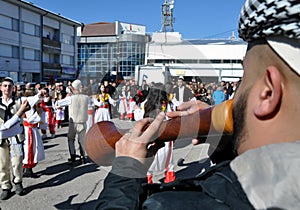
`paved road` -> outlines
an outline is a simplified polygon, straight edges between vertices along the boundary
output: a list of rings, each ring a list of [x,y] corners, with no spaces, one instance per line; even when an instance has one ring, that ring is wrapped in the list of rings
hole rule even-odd
[[[38,175],[38,178],[24,178],[23,183],[26,193],[24,196],[13,195],[9,200],[4,201],[0,201],[0,206],[2,210],[29,210],[42,209],[46,210],[55,209],[93,209],[96,200],[103,187],[103,181],[111,167],[101,167],[89,161],[88,164],[71,166],[67,164],[67,159],[69,158],[66,135],[67,131],[67,126],[57,130],[57,137],[53,139],[45,139],[44,144],[46,159],[42,161],[34,168],[34,172]],[[201,167],[194,167],[198,169],[186,174],[186,169],[195,165],[202,165],[204,161],[197,160],[204,160],[207,156],[207,144],[203,145],[193,146],[190,144],[190,140],[183,140],[175,143],[174,148],[175,170],[179,176],[190,176],[201,171]],[[133,122],[128,122],[115,120],[116,125],[121,128],[129,128],[133,126]],[[179,158],[185,158],[183,166],[177,166],[177,162]],[[164,174],[156,174],[153,181],[158,181]]]

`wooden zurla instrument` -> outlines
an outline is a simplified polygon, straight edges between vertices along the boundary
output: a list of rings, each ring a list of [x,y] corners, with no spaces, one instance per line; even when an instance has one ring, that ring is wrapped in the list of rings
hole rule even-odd
[[[179,139],[196,138],[200,136],[215,135],[232,134],[233,130],[233,120],[232,116],[233,100],[228,100],[220,104],[201,110],[190,115],[174,118],[163,122],[158,131],[158,138],[154,141],[161,141],[165,142]],[[115,156],[115,144],[128,130],[117,129],[113,122],[107,121],[102,121],[92,126],[86,134],[85,147],[87,154],[92,161],[97,164],[103,166],[110,166]]]

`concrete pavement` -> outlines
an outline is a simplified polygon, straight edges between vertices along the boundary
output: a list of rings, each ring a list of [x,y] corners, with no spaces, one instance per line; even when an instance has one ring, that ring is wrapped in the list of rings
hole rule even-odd
[[[44,140],[44,144],[46,159],[40,162],[33,170],[39,176],[36,178],[24,178],[23,183],[26,193],[22,196],[14,195],[9,199],[5,201],[0,201],[0,206],[2,210],[10,210],[14,209],[23,210],[29,210],[42,209],[46,210],[57,209],[92,209],[103,187],[103,182],[111,167],[98,166],[90,161],[82,166],[79,162],[76,166],[71,166],[66,163],[69,156],[67,141],[67,127],[57,129],[56,138]],[[190,176],[201,171],[201,167],[204,163],[197,160],[206,160],[208,146],[207,144],[195,146],[190,145],[190,140],[181,140],[174,143],[174,156],[175,170],[179,176]],[[133,126],[134,122],[114,120],[113,120],[119,128],[129,128]],[[154,175],[154,181],[158,181],[163,175],[163,173]],[[175,163],[181,158],[185,158],[184,163],[179,166]],[[192,165],[195,170],[186,173],[186,169],[191,167]],[[15,189],[13,187],[13,194]]]

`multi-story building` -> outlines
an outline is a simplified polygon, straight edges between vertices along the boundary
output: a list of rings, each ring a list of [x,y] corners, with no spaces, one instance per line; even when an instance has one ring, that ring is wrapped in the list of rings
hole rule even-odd
[[[51,79],[66,78],[76,78],[77,57],[75,56],[77,51],[77,29],[82,23],[66,18],[42,8],[38,7],[31,3],[17,0],[0,0],[0,77],[10,76],[16,81],[43,81]]]
[[[233,36],[227,39],[202,39],[184,40],[179,32],[161,32],[157,33],[153,33],[151,37],[151,42],[147,43],[145,55],[145,62],[146,66],[140,66],[140,68],[149,68],[149,66],[154,66],[153,70],[160,66],[164,66],[170,70],[170,74],[175,77],[183,76],[188,80],[200,78],[199,79],[206,82],[226,80],[227,81],[232,81],[239,80],[243,75],[243,70],[242,61],[246,51],[247,46],[246,42],[236,38]]]
[[[99,82],[108,75],[107,79],[113,78],[113,75],[121,75],[125,78],[134,77],[135,66],[144,64],[145,60],[145,46],[148,39],[145,31],[146,27],[142,25],[133,24],[116,21],[112,23],[103,22],[88,24],[83,26],[80,32],[80,39],[78,43],[78,68],[80,72],[80,77],[85,78],[96,78]]]
[[[147,34],[145,25],[132,24],[118,21],[112,23],[104,22],[94,23],[85,25],[36,6],[29,2],[13,0],[0,0],[0,77],[10,76],[16,81],[28,81],[62,80],[79,78],[95,78],[100,81],[107,76],[112,79],[116,75],[126,78],[134,78],[136,69],[154,66],[153,71],[159,66],[168,67],[172,76],[183,76],[189,79],[199,77],[203,80],[235,80],[241,77],[243,73],[242,60],[246,50],[246,43],[238,39],[210,39],[184,40],[178,32],[163,32]]]

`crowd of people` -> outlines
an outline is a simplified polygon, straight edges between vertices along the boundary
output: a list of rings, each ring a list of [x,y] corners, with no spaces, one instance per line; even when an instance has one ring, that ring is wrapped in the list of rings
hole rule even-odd
[[[92,79],[89,85],[82,86],[82,91],[88,95],[93,99],[93,104],[95,105],[96,111],[94,122],[95,123],[102,120],[109,120],[117,117],[122,120],[128,120],[135,121],[135,114],[137,107],[140,107],[141,102],[146,99],[148,93],[151,87],[155,86],[155,82],[148,83],[145,79],[140,86],[137,83],[134,79],[124,80],[119,86],[114,82],[105,81],[102,83],[96,83]],[[174,106],[177,106],[184,102],[191,100],[200,100],[210,105],[215,105],[229,99],[233,98],[236,87],[237,87],[238,81],[234,82],[228,82],[222,81],[217,83],[213,82],[205,84],[204,82],[194,80],[190,81],[185,81],[183,76],[176,78],[166,84],[174,100]],[[99,101],[105,101],[105,103],[99,106]],[[98,108],[107,108],[104,113],[104,109],[99,110]]]
[[[0,147],[0,151],[5,152],[6,158],[2,158],[0,162],[2,171],[0,171],[0,179],[2,191],[0,198],[3,200],[8,199],[12,194],[12,187],[9,167],[11,163],[13,167],[13,178],[12,182],[16,185],[16,194],[23,195],[23,190],[22,181],[24,177],[36,178],[33,168],[41,161],[45,159],[43,140],[47,138],[56,138],[56,130],[61,128],[64,123],[68,124],[68,133],[67,137],[70,157],[67,164],[74,165],[77,161],[78,156],[81,164],[86,164],[86,152],[84,146],[84,141],[85,135],[89,128],[94,124],[101,121],[109,121],[113,118],[118,118],[122,120],[137,121],[149,116],[156,117],[158,110],[171,111],[175,111],[177,106],[184,102],[191,100],[200,100],[210,104],[216,104],[222,100],[226,100],[226,92],[230,93],[227,99],[234,94],[235,86],[235,82],[230,84],[223,82],[218,84],[224,90],[222,99],[214,100],[214,92],[217,91],[217,84],[213,83],[205,85],[201,82],[197,82],[193,81],[189,82],[185,81],[183,77],[179,77],[177,81],[169,82],[165,85],[153,82],[148,84],[145,79],[139,87],[134,79],[124,80],[121,84],[117,85],[113,82],[103,81],[103,83],[96,83],[92,78],[86,86],[78,79],[67,84],[61,82],[42,87],[40,83],[36,83],[34,87],[30,82],[26,84],[24,89],[19,85],[14,83],[11,78],[5,77],[1,83],[1,92],[0,111],[4,113],[0,116],[4,123],[7,122],[20,107],[25,100],[30,108],[23,110],[19,120],[23,131],[14,136],[2,140]],[[174,181],[175,177],[172,160],[172,141],[169,145],[165,147],[165,151],[161,150],[157,163],[149,171],[149,182],[152,182],[152,173],[158,169],[166,172],[166,182]],[[80,156],[76,154],[75,143],[76,136],[80,146],[79,149]],[[163,102],[159,99],[164,96]],[[155,90],[160,89],[159,93]]]

